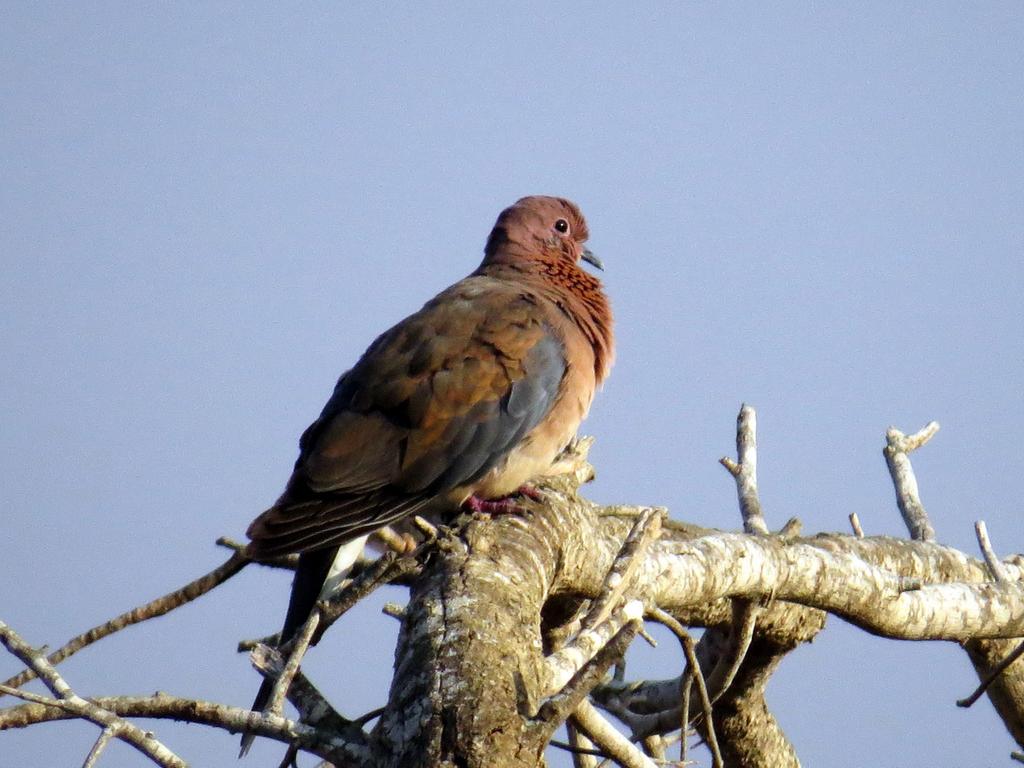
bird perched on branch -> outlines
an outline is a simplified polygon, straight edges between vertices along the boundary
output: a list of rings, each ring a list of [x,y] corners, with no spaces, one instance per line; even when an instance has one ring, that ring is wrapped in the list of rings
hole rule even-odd
[[[562,198],[535,196],[521,199],[500,214],[486,243],[483,261],[474,273],[440,293],[421,309],[378,337],[349,372],[342,375],[319,418],[301,436],[299,457],[282,497],[250,525],[247,553],[256,560],[289,553],[301,554],[280,642],[290,641],[334,581],[355,561],[368,533],[415,513],[463,507],[498,512],[532,478],[546,474],[587,413],[596,388],[608,374],[614,355],[611,309],[598,279],[581,268],[581,260],[602,269],[601,262],[585,246],[588,227],[576,204]],[[269,680],[263,684],[253,708],[263,709],[273,688]],[[243,737],[243,755],[253,737]]]

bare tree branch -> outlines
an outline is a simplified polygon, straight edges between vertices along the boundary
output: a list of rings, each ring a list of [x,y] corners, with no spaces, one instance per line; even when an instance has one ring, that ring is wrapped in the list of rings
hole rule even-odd
[[[761,607],[749,601],[736,600],[734,604],[734,618],[728,634],[727,650],[716,664],[707,678],[707,686],[712,703],[717,701],[731,685],[745,657],[754,636],[756,621],[760,613]]]
[[[544,686],[544,694],[549,696],[563,687],[607,644],[630,622],[638,622],[643,616],[643,607],[641,602],[625,606],[614,616],[609,615],[616,608],[626,593],[634,587],[637,570],[648,545],[659,536],[664,510],[646,509],[641,511],[604,579],[599,596],[592,602],[587,612],[578,622],[573,637],[548,656],[544,662],[547,680]],[[634,635],[641,629],[639,625],[633,629]]]
[[[971,706],[986,692],[996,679],[1006,671],[1008,667],[1012,664],[1024,654],[1024,643],[1021,643],[1007,656],[996,665],[989,674],[985,676],[981,683],[972,694],[965,698],[957,700],[957,706],[966,708]]]
[[[401,557],[392,551],[381,556],[355,577],[346,587],[326,601],[319,604],[320,620],[310,643],[315,644],[327,629],[356,604],[381,586],[406,577],[420,570],[416,552]]]
[[[300,664],[310,645],[310,641],[320,622],[320,610],[314,610],[301,628],[297,636],[289,643],[290,647],[287,661],[276,680],[269,700],[266,709],[270,713],[281,714],[283,710],[283,702],[286,694],[299,669]]]
[[[108,726],[102,730],[100,735],[87,755],[82,768],[94,768],[100,756],[108,744],[115,737],[115,731],[112,726]]]
[[[986,525],[984,521],[980,520],[975,522],[975,530],[980,549],[982,553],[987,566],[992,576],[995,581],[1005,583],[1011,581],[1006,569],[993,550],[988,534]]]
[[[573,637],[571,641],[544,658],[543,683],[542,691],[545,696],[551,696],[558,692],[609,644],[630,624],[638,621],[643,615],[643,605],[638,601],[632,601],[596,627],[580,632]],[[636,634],[639,627],[633,627],[632,634]]]
[[[329,732],[344,733],[351,742],[364,743],[367,739],[360,729],[364,723],[362,719],[355,721],[349,720],[338,713],[315,686],[303,674],[301,670],[297,670],[286,693],[287,698],[298,710],[301,722]],[[251,652],[250,659],[254,667],[266,677],[279,676],[283,670],[283,660],[278,650],[261,644]]]
[[[598,652],[586,665],[555,694],[549,697],[543,702],[534,719],[537,725],[543,726],[544,730],[550,732],[567,718],[601,680],[612,664],[621,659],[629,645],[637,633],[643,610],[638,600],[623,608],[622,613],[629,617],[622,627]]]
[[[1017,650],[1011,641],[1002,639],[971,638],[962,644],[982,682],[975,693],[957,703],[968,706],[983,692],[987,692],[990,700],[1009,731],[1018,744],[1024,745],[1024,668],[1012,666]],[[932,422],[917,434],[908,438],[892,428],[888,440],[897,454],[895,464],[889,464],[901,511],[914,538],[926,538],[929,532],[934,535],[918,496],[917,485],[907,453],[925,443],[938,431],[938,423]],[[976,530],[990,576],[1003,584],[1021,580],[1020,570],[998,560],[989,543],[983,522]],[[887,445],[885,459],[890,460],[890,451]]]
[[[272,557],[253,562],[261,566],[293,571],[298,567],[299,556],[295,554]],[[239,542],[229,537],[223,536],[218,538],[215,542],[218,546],[228,549],[238,554],[245,555],[247,547],[245,543]]]
[[[745,532],[767,534],[769,530],[763,514],[757,489],[757,478],[756,413],[754,409],[744,403],[737,418],[737,430],[736,441],[738,463],[724,456],[719,462],[735,477]]]
[[[635,522],[605,578],[598,598],[593,601],[590,609],[582,621],[580,631],[585,632],[602,623],[618,605],[624,594],[634,586],[636,576],[644,554],[649,544],[658,538],[661,532],[661,522],[667,511],[663,509],[645,508],[637,514]]]
[[[728,597],[786,600],[829,611],[872,633],[899,639],[964,641],[974,638],[1011,638],[1024,633],[1024,593],[1017,584],[924,584],[916,577],[899,576],[864,559],[872,548],[859,546],[872,539],[828,540],[828,550],[819,546],[816,538],[786,542],[773,537],[752,537],[741,534],[715,533],[688,541],[675,541],[663,534],[645,562],[642,580],[652,586],[652,598],[671,611]],[[728,569],[715,568],[715,563],[729,563]]]
[[[132,746],[152,761],[163,768],[187,768],[187,764],[152,735],[143,731],[133,724],[99,705],[81,698],[71,688],[42,653],[25,643],[15,631],[0,620],[0,642],[11,653],[32,669],[57,698],[47,701],[48,705],[102,726],[104,734],[109,730],[113,736]],[[98,745],[91,751],[97,755],[102,746]]]
[[[596,756],[604,756],[603,752],[595,748],[595,744],[577,728],[574,720],[570,719],[566,725],[569,741],[569,745],[573,751],[573,768],[597,768]]]
[[[651,612],[652,616],[671,630],[677,637],[684,651],[688,669],[692,671],[692,676],[698,691],[703,710],[706,738],[712,757],[713,768],[722,768],[723,762],[716,735],[713,719],[713,706],[695,650],[695,645],[690,635],[675,618],[660,609],[656,609]]]
[[[120,615],[77,636],[60,648],[47,656],[47,661],[55,666],[85,647],[124,628],[165,614],[205,594],[235,575],[251,561],[242,553],[236,552],[220,566],[179,589]],[[4,681],[4,685],[17,688],[35,678],[37,673],[30,669]]]
[[[234,733],[247,731],[286,743],[296,743],[300,748],[329,760],[339,766],[363,766],[369,763],[372,753],[365,743],[345,735],[323,731],[281,716],[258,713],[242,708],[159,693],[150,697],[99,697],[89,700],[92,704],[119,717],[170,719],[218,727]],[[77,713],[70,712],[58,703],[50,704],[33,703],[0,710],[0,731],[12,728],[21,728],[38,723],[80,717]]]
[[[883,451],[895,488],[899,508],[909,532],[914,540],[927,541],[935,541],[935,533],[920,498],[916,478],[907,456],[911,452],[927,443],[939,430],[939,423],[932,421],[915,434],[907,436],[894,427],[890,427],[886,435],[887,443]]]
[[[767,535],[769,531],[759,498],[756,470],[757,453],[756,442],[756,412],[751,406],[743,404],[738,415],[736,440],[738,463],[724,458],[720,461],[734,476],[744,531],[748,533]],[[707,683],[712,701],[720,697],[732,682],[746,654],[753,636],[760,607],[754,602],[747,600],[734,600],[732,608],[732,620],[728,637],[727,651],[720,659],[708,676]],[[799,522],[794,519],[787,523],[786,539],[792,538],[799,534]]]
[[[605,719],[600,714],[588,701],[582,701],[573,714],[573,721],[575,725],[617,763],[625,768],[656,768],[655,763],[646,756]]]

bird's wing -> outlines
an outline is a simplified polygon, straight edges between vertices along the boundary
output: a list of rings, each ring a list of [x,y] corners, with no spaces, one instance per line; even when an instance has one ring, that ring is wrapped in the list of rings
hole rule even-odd
[[[449,490],[474,482],[496,465],[548,414],[557,398],[566,369],[564,349],[534,295],[487,277],[470,277],[445,292],[377,339],[353,368],[341,378],[318,420],[302,435],[300,456],[288,491],[276,505],[259,516],[249,529],[255,555],[307,551],[335,545],[412,513]]]

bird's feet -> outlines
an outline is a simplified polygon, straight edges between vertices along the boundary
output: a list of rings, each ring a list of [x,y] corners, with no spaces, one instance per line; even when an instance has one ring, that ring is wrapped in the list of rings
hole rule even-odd
[[[517,497],[525,497],[534,501],[542,501],[543,494],[531,486],[523,485],[513,494],[496,499],[485,499],[473,494],[463,504],[464,508],[473,513],[502,514],[517,514],[525,511],[517,501]]]
[[[519,495],[524,496],[536,502],[540,502],[543,501],[544,497],[543,493],[532,486],[526,485],[521,485],[516,493]]]

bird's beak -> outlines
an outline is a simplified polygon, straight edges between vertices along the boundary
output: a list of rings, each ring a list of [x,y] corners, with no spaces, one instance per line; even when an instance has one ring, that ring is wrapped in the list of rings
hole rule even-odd
[[[602,261],[590,250],[586,248],[584,248],[581,255],[581,259],[598,269],[603,271],[604,269]]]

